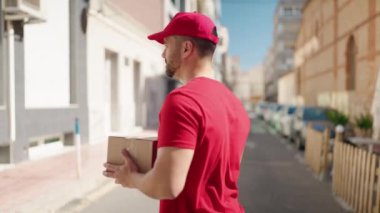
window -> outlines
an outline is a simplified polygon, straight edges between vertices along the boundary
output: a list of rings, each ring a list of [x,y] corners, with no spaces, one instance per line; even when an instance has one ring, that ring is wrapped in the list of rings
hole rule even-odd
[[[284,16],[288,16],[292,15],[293,12],[291,11],[293,11],[292,8],[284,8],[283,10],[283,14]]]
[[[356,84],[355,86],[356,70],[356,58],[357,50],[354,38],[355,37],[351,36],[350,37],[348,41],[346,55],[346,89],[349,90],[355,90]]]
[[[120,93],[119,86],[119,76],[118,57],[119,57],[117,53],[112,51],[106,50],[105,53],[105,87],[106,93],[105,93],[107,113],[106,128],[111,131],[120,131],[120,108],[119,91]]]
[[[293,14],[296,15],[300,15],[301,14],[301,10],[298,8],[294,8],[293,10]]]
[[[293,115],[295,113],[296,109],[296,107],[292,106],[287,109],[287,114],[289,115]]]

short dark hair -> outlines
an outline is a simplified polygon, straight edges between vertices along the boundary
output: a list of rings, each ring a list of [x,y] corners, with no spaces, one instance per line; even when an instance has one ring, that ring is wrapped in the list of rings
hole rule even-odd
[[[184,41],[188,40],[190,41],[195,45],[198,53],[201,58],[206,57],[212,57],[214,53],[216,48],[216,44],[209,40],[200,38],[184,36],[179,36],[183,42]]]

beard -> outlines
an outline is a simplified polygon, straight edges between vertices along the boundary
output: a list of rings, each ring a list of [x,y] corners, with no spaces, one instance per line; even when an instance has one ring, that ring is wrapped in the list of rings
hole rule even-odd
[[[168,64],[166,64],[166,74],[168,77],[173,78],[175,73],[175,70]]]
[[[180,60],[178,56],[178,54],[174,54],[167,60],[165,60],[166,66],[166,75],[171,78],[174,78],[176,73],[180,66]]]
[[[176,72],[176,71],[178,68],[171,66],[169,65],[171,64],[166,64],[166,68],[165,72],[168,77],[170,78],[174,78],[174,76]]]

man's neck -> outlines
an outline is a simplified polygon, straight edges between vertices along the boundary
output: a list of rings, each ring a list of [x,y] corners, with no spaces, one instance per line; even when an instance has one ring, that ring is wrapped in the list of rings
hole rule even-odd
[[[198,62],[194,63],[190,63],[190,66],[184,67],[184,75],[180,77],[180,81],[184,84],[186,84],[193,79],[199,77],[204,77],[212,79],[214,79],[214,72],[211,61],[207,60],[199,60]]]

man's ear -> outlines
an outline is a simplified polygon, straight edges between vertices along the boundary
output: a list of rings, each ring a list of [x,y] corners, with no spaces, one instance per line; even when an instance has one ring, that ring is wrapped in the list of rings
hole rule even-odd
[[[182,54],[183,58],[186,58],[191,55],[194,50],[196,50],[193,48],[195,48],[193,43],[190,41],[186,41],[182,43],[183,45],[182,50]]]

